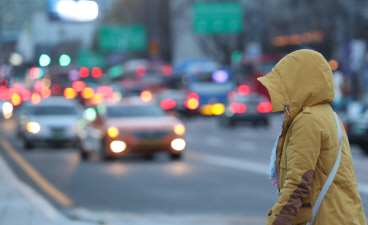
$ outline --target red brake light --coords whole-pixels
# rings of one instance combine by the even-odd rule
[[[102,69],[98,67],[94,67],[93,69],[92,67],[91,74],[93,78],[98,78],[102,76],[103,74],[103,73]]]
[[[72,85],[72,87],[75,91],[79,92],[83,91],[84,88],[86,88],[86,84],[82,81],[74,81]]]
[[[242,103],[234,102],[230,104],[229,108],[232,113],[245,113],[247,109],[246,105]]]
[[[104,95],[105,97],[111,95],[113,92],[112,88],[109,86],[101,86],[97,89],[97,93],[100,93]]]
[[[348,126],[345,124],[343,124],[346,132],[348,131]]]
[[[257,108],[258,112],[263,113],[270,113],[272,110],[272,106],[271,102],[264,102],[259,104],[258,104]]]
[[[227,95],[227,97],[229,101],[234,101],[236,99],[237,95],[238,94],[234,91],[229,91]]]
[[[142,65],[137,67],[135,73],[136,71],[136,75],[139,77],[143,77],[146,73],[146,69],[145,66]]]
[[[85,78],[89,76],[90,70],[86,67],[82,67],[79,69],[79,73],[81,78]]]
[[[164,76],[168,76],[172,75],[173,71],[172,67],[169,65],[164,65],[162,68],[162,72]]]
[[[240,85],[238,88],[238,93],[241,95],[247,95],[248,94],[250,90],[248,86],[246,85]]]
[[[185,102],[185,106],[189,109],[194,110],[198,108],[199,104],[199,103],[198,99],[194,98],[187,98],[187,100]]]
[[[161,106],[164,110],[168,110],[173,109],[176,105],[176,103],[174,99],[165,99],[161,101]]]
[[[193,92],[189,94],[187,99],[194,98],[198,100],[199,100],[199,95],[197,93]]]

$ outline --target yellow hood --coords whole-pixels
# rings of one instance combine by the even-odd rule
[[[285,105],[289,106],[290,118],[291,120],[301,111],[303,107],[309,107],[321,103],[332,103],[335,97],[333,75],[329,65],[323,56],[318,52],[310,50],[299,50],[289,54],[279,61],[270,73],[265,76],[257,79],[267,88],[271,98],[273,112],[284,111]]]

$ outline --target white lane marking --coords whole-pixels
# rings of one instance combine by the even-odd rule
[[[258,149],[258,145],[256,143],[247,141],[239,141],[241,142],[237,142],[235,145],[237,149],[245,151],[256,151],[254,150]]]
[[[359,191],[361,194],[365,194],[368,195],[368,183],[359,183],[358,181],[358,187]]]
[[[232,158],[220,156],[208,155],[203,155],[203,157],[201,157],[202,161],[207,163],[210,164],[230,168],[242,170],[259,174],[264,175],[268,175],[268,171],[269,165],[262,163],[255,162],[246,160],[243,160]],[[358,183],[358,188],[361,194],[363,194],[368,195],[368,184],[366,183]]]
[[[268,165],[250,161],[245,160],[241,160],[227,157],[210,155],[205,155],[202,159],[204,162],[215,165],[222,166],[230,168],[243,170],[256,173],[263,175],[267,175],[268,173]]]

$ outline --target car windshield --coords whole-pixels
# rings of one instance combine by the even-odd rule
[[[39,106],[34,108],[32,114],[38,116],[55,116],[53,115],[62,116],[66,116],[77,115],[77,112],[75,108],[70,106]]]
[[[107,107],[107,115],[109,118],[130,117],[160,117],[165,116],[165,115],[164,111],[157,107],[153,106],[115,106],[111,107]]]

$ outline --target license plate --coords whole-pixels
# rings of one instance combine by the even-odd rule
[[[53,131],[53,139],[58,140],[62,139],[64,136],[64,132],[62,131]]]
[[[257,112],[257,108],[255,107],[251,107],[246,111],[251,114],[256,114]]]
[[[143,147],[157,147],[162,145],[161,140],[143,140],[145,141],[141,141],[140,146]]]

